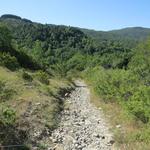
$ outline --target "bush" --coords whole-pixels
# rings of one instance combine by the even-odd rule
[[[41,68],[40,64],[37,62],[30,56],[23,51],[22,50],[16,51],[18,50],[13,50],[12,54],[13,52],[14,54],[12,55],[16,55],[15,56],[22,67],[31,69],[32,70],[37,70]]]
[[[134,51],[134,55],[131,60],[128,66],[129,70],[130,69],[136,74],[140,77],[140,79],[144,81],[146,83],[144,84],[150,85],[150,75],[149,77],[150,71],[150,38],[149,40],[139,45]]]
[[[28,73],[24,71],[23,70],[22,77],[23,79],[31,82],[33,80],[32,76]]]
[[[70,70],[74,70],[72,69],[79,71],[83,71],[85,69],[87,61],[87,57],[80,54],[78,54],[74,55],[71,59],[69,59],[66,65],[67,69]]]
[[[108,100],[115,99],[120,100],[121,97],[127,100],[126,94],[131,93],[129,92],[135,89],[132,89],[132,85],[134,82],[135,84],[137,80],[136,79],[132,74],[130,71],[127,71],[118,69],[112,70],[114,69],[106,70],[101,67],[97,67],[90,69],[85,72],[86,76],[88,79],[88,80],[92,81],[94,88],[97,93],[102,96]]]
[[[57,75],[62,77],[66,77],[67,71],[68,71],[66,65],[67,64],[63,62],[59,62],[61,63],[58,63],[52,66],[53,71],[54,70],[52,74],[54,75],[52,76]]]
[[[42,83],[43,83],[48,85],[49,83],[49,75],[45,72],[42,71],[38,71],[36,74],[37,79]]]
[[[8,53],[0,53],[0,65],[4,66],[13,71],[14,71],[19,68],[19,64],[17,60],[14,56],[10,56],[10,54]]]
[[[144,123],[148,123],[150,119],[150,108],[149,110],[150,106],[150,87],[144,86],[142,85],[138,87],[138,88],[132,97],[131,97],[129,102],[128,103],[128,109],[129,109],[131,113],[135,115],[137,119],[141,120]]]
[[[0,123],[4,126],[9,126],[14,124],[16,119],[16,114],[14,110],[8,107],[2,107],[0,111]]]
[[[148,123],[150,119],[150,87],[145,85],[144,84],[138,77],[138,75],[134,74],[132,71],[128,70],[119,69],[111,70],[106,70],[100,67],[96,67],[88,70],[85,73],[86,78],[91,82],[96,92],[103,98],[105,102],[109,102],[114,101],[121,104],[123,108],[127,109],[129,113],[135,116],[137,120],[141,120],[144,123]]]

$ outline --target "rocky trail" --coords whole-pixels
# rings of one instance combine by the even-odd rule
[[[97,108],[90,103],[90,92],[88,88],[83,82],[79,81],[76,82],[77,87],[76,88],[70,95],[66,100],[66,104],[68,105],[68,109],[66,109],[62,112],[62,116],[61,121],[58,128],[52,133],[51,138],[52,140],[55,144],[54,150],[110,150],[114,149],[113,147],[114,141],[112,137],[112,135],[109,130],[109,127],[104,118],[104,116],[102,112]]]

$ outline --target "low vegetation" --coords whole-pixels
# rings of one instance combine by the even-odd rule
[[[140,45],[134,50],[134,54],[126,69],[103,69],[105,68],[99,66],[92,68],[87,69],[84,73],[84,77],[91,83],[94,90],[103,100],[105,104],[109,106],[111,103],[114,107],[118,107],[117,105],[120,105],[126,115],[123,115],[122,118],[131,118],[125,123],[134,122],[133,124],[136,124],[133,131],[128,131],[128,135],[126,132],[126,138],[120,144],[132,145],[133,146],[136,142],[137,148],[138,146],[137,142],[138,142],[140,146],[140,143],[145,143],[145,149],[146,149],[148,149],[149,145],[148,146],[150,139],[149,133],[150,127],[149,129],[150,119],[150,113],[149,109],[150,105],[150,100],[149,73],[149,67],[148,67],[150,63],[149,58],[148,56],[150,51],[149,46],[149,41],[146,42]],[[120,140],[118,137],[118,142],[120,142]],[[114,105],[115,102],[116,105]],[[146,147],[148,144],[147,148]],[[130,148],[129,146],[128,149]]]

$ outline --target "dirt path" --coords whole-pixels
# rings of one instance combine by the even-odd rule
[[[104,118],[103,113],[90,103],[90,93],[88,88],[83,82],[79,81],[76,82],[77,88],[70,95],[70,96],[66,101],[67,105],[69,105],[69,109],[63,111],[62,114],[62,119],[59,128],[54,131],[51,138],[52,138],[53,142],[56,143],[55,150],[113,150],[112,146],[114,142],[112,138],[112,134],[108,131],[108,126]]]

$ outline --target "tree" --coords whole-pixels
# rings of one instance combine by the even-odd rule
[[[0,25],[0,50],[9,49],[11,46],[11,41],[12,37],[10,33],[10,32],[7,27],[1,24]]]

